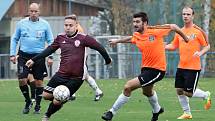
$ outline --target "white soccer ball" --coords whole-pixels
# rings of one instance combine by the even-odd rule
[[[70,96],[70,92],[68,88],[67,87],[63,85],[60,85],[56,87],[53,92],[53,95],[55,99],[62,102],[68,100]]]

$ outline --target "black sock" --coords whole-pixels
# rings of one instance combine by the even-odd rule
[[[45,115],[49,117],[56,112],[61,109],[62,105],[63,104],[59,105],[54,105],[53,102],[51,102]]]
[[[43,87],[36,87],[36,105],[40,106],[41,100],[42,99]]]
[[[27,102],[30,102],[31,100],[29,94],[29,90],[27,85],[23,85],[25,86],[20,86],[20,89],[22,93],[25,98],[26,103]]]
[[[35,81],[31,82],[30,81],[30,86],[31,94],[31,98],[34,99],[36,98],[36,92]]]

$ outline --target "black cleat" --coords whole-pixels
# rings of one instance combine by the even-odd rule
[[[28,103],[27,101],[23,110],[23,114],[28,114],[30,110],[32,107],[33,103],[30,101],[28,101]]]
[[[153,115],[151,119],[151,121],[157,121],[160,114],[162,114],[164,112],[164,108],[161,107],[161,108],[158,113],[153,113]]]
[[[111,121],[113,117],[113,113],[110,111],[108,111],[104,113],[102,117],[103,120],[107,121]]]
[[[40,114],[40,105],[35,105],[34,112],[34,114]]]
[[[104,94],[102,92],[101,94],[95,95],[94,101],[98,101],[102,98]]]

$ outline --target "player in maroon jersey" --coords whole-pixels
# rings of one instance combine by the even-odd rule
[[[45,100],[50,100],[51,102],[49,106],[47,111],[42,119],[42,121],[48,121],[51,115],[58,111],[63,105],[66,102],[61,102],[54,99],[53,94],[53,90],[59,85],[64,85],[68,87],[71,95],[77,91],[79,89],[83,82],[86,76],[85,75],[87,70],[86,63],[86,48],[88,47],[96,50],[102,55],[105,60],[106,65],[111,63],[111,59],[104,47],[100,44],[93,38],[88,35],[78,33],[77,26],[77,21],[71,16],[66,16],[65,18],[64,25],[64,29],[65,33],[61,34],[59,34],[51,45],[40,54],[27,61],[26,66],[31,67],[34,63],[35,61],[46,57],[54,52],[58,49],[61,49],[61,58],[59,70],[56,73],[51,79],[48,83],[46,87],[44,89],[43,96]]]

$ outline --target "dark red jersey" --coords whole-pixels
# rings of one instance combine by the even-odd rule
[[[97,50],[104,58],[107,64],[108,64],[112,61],[111,60],[109,56],[104,47],[100,44],[93,38],[88,35],[82,34],[83,33],[78,33],[71,37],[69,37],[65,34],[62,34],[58,35],[52,44],[41,54],[34,58],[32,59],[34,60],[45,56],[45,57],[52,53],[58,49],[62,50],[61,51],[61,58],[59,70],[57,72],[60,76],[68,78],[83,78],[87,68],[86,67],[86,53],[87,47]]]

